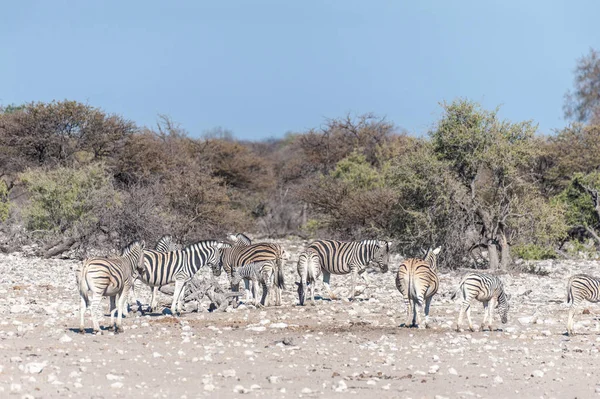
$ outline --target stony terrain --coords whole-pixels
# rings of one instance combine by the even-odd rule
[[[452,328],[459,308],[449,299],[462,272],[442,273],[441,288],[432,305],[433,327],[426,330],[399,328],[405,320],[404,304],[393,282],[400,258],[396,255],[387,275],[370,269],[373,285],[357,302],[318,300],[316,306],[296,307],[295,264],[301,243],[283,243],[292,255],[286,266],[287,291],[283,294],[284,306],[262,310],[243,305],[223,313],[207,313],[208,302],[202,302],[200,312],[185,313],[181,318],[160,315],[132,316],[124,320],[125,333],[115,335],[107,331],[103,335],[79,334],[78,298],[73,271],[78,261],[27,258],[21,254],[0,255],[0,311],[4,316],[0,324],[0,397],[182,397],[346,397],[351,394],[360,397],[462,398],[479,397],[592,397],[600,390],[599,341],[596,305],[588,305],[591,314],[578,314],[576,328],[580,334],[574,337],[564,336],[567,312],[564,304],[566,279],[571,273],[584,272],[600,275],[595,261],[546,261],[537,264],[548,276],[520,273],[502,275],[511,297],[509,324],[499,325],[504,331],[456,333]],[[332,287],[343,296],[348,293],[349,277],[332,276]],[[477,303],[473,314],[477,326],[482,319],[482,307]],[[86,324],[91,327],[91,321],[86,314]]]

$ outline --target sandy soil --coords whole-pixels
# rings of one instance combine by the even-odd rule
[[[201,311],[186,313],[180,318],[160,315],[138,316],[134,314],[124,320],[125,333],[116,335],[107,331],[104,335],[78,334],[78,299],[73,272],[76,261],[28,258],[18,254],[0,255],[0,311],[4,316],[0,324],[0,397],[156,397],[160,398],[229,397],[408,397],[412,398],[529,397],[591,397],[600,392],[599,341],[596,305],[588,306],[592,314],[578,314],[576,328],[580,334],[574,337],[564,336],[567,312],[564,306],[566,278],[574,272],[595,273],[597,261],[545,261],[539,265],[550,272],[549,276],[513,273],[501,276],[512,298],[508,325],[497,325],[504,331],[456,333],[453,328],[459,307],[450,299],[462,272],[442,273],[440,292],[433,301],[431,314],[434,319],[430,329],[406,329],[398,326],[406,320],[404,304],[393,282],[400,257],[395,256],[389,273],[369,272],[374,284],[356,302],[319,300],[315,306],[296,307],[295,280],[296,247],[290,244],[293,256],[287,263],[284,306],[261,309],[245,306],[222,313],[207,313],[208,303],[203,302]],[[342,295],[348,291],[349,276],[332,276],[332,287]],[[477,326],[482,319],[482,306],[477,304],[473,313]]]

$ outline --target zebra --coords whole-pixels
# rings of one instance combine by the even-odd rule
[[[462,298],[462,301],[456,325],[456,331],[461,331],[460,327],[462,323],[463,314],[466,312],[470,330],[475,332],[470,315],[471,306],[471,302],[475,299],[483,303],[484,311],[484,317],[481,326],[481,332],[487,326],[490,332],[492,331],[493,313],[493,309],[497,308],[503,324],[507,323],[509,307],[508,297],[504,290],[503,283],[498,277],[485,273],[471,272],[463,277],[456,291],[450,299]]]
[[[318,256],[316,252],[311,250],[308,250],[300,253],[298,262],[297,269],[301,282],[297,283],[298,287],[299,305],[304,306],[307,285],[310,290],[311,305],[315,305],[314,295],[316,280],[321,276],[322,272],[320,265]]]
[[[155,251],[162,252],[167,252],[176,251],[181,249],[181,245],[174,241],[173,237],[169,235],[163,235],[158,241],[155,247]],[[141,288],[144,282],[139,276],[135,279],[132,291],[134,298],[134,304],[135,302],[140,310],[141,308],[141,303],[139,300],[140,296],[139,295]],[[158,293],[159,290],[164,293],[161,289],[163,287],[155,286],[152,288],[152,292],[150,304],[150,311],[154,311],[157,307]]]
[[[265,306],[269,295],[269,288],[273,283],[276,266],[274,260],[269,260],[267,261],[255,262],[247,264],[238,268],[233,271],[231,284],[236,287],[241,281],[243,279],[247,288],[251,283],[251,288],[254,304],[257,306]],[[263,290],[260,305],[257,300],[259,283],[261,284]]]
[[[200,267],[206,265],[211,267],[214,275],[216,275],[222,250],[231,246],[230,245],[216,240],[207,240],[195,243],[179,250],[167,252],[161,252],[153,250],[144,250],[144,269],[140,275],[142,281],[153,288],[163,286],[174,282],[175,284],[171,308],[171,312],[178,315],[182,306],[181,302],[184,286],[196,274]]]
[[[570,304],[567,326],[567,333],[570,337],[575,334],[573,329],[575,308],[584,300],[591,302],[600,302],[600,278],[599,278],[584,274],[578,274],[571,277],[570,278],[567,285],[567,304]]]
[[[233,241],[233,246],[223,249],[219,270],[223,267],[231,281],[233,275],[233,271],[237,268],[245,265],[251,263],[266,261],[273,261],[274,267],[274,281],[275,305],[281,306],[281,291],[285,288],[283,270],[283,259],[287,257],[286,253],[279,244],[265,243],[252,244],[249,238],[242,234],[238,234],[235,236],[230,236],[230,240]],[[232,289],[235,289],[235,285],[231,284]]]
[[[322,273],[323,283],[331,299],[336,299],[336,295],[332,292],[329,282],[331,274],[341,275],[352,274],[352,283],[351,300],[355,298],[356,281],[359,274],[368,286],[370,282],[365,272],[367,266],[371,263],[377,264],[383,273],[388,272],[390,242],[374,240],[368,240],[349,242],[330,240],[317,240],[310,245],[299,260],[298,269],[301,280],[298,290],[300,302],[304,303],[306,284],[314,284],[314,280]],[[311,294],[314,304],[314,287],[311,287]],[[316,271],[320,268],[320,273]]]
[[[407,321],[402,325],[406,327],[413,327],[420,326],[420,319],[417,307],[422,310],[424,303],[425,325],[427,329],[429,322],[429,313],[431,301],[438,289],[439,285],[439,278],[437,274],[437,255],[442,248],[439,247],[432,250],[430,248],[425,255],[424,259],[414,258],[404,260],[400,265],[396,277],[396,286],[402,295],[404,299],[407,311]]]
[[[122,329],[122,315],[126,305],[126,300],[134,278],[143,266],[144,241],[134,241],[123,250],[120,257],[110,258],[94,258],[86,259],[83,264],[76,272],[76,279],[80,294],[80,332],[84,334],[84,317],[85,311],[89,306],[93,325],[93,333],[101,332],[97,316],[100,311],[100,303],[103,296],[109,296],[111,300],[111,329],[114,324],[114,312],[112,308],[116,300],[116,308],[118,312],[115,333]]]

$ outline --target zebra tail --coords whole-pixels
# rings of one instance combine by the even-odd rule
[[[567,285],[567,304],[571,304],[573,302],[572,287],[572,282],[570,279]]]
[[[90,286],[90,285],[87,280],[87,275],[84,275],[85,265],[83,269],[82,267],[81,273],[78,279],[79,285],[79,290],[81,295],[84,299],[87,307],[90,305],[89,300],[90,295],[92,292]]]
[[[414,279],[414,276],[411,271],[408,278],[409,279],[408,286],[408,291],[410,296],[414,302],[418,305],[422,305],[422,302],[418,295]]]

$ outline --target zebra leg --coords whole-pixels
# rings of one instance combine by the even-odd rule
[[[269,298],[269,285],[270,285],[268,281],[263,281],[262,284],[262,297],[260,302],[263,306],[267,306],[267,302]]]
[[[150,305],[150,312],[154,312],[157,310],[158,304],[158,295],[159,287],[157,286],[153,287],[152,286],[152,291]]]
[[[87,308],[87,304],[85,299],[83,295],[80,295],[80,300],[81,298],[80,305],[80,333],[83,334],[85,333],[84,320],[84,318],[85,312]]]
[[[351,290],[350,301],[354,301],[356,293],[356,282],[358,275],[358,273],[356,269],[355,268],[351,268]]]
[[[460,307],[459,312],[458,318],[456,324],[456,330],[457,332],[461,332],[461,328],[464,313],[469,304],[465,302],[463,302]]]
[[[405,305],[407,312],[406,322],[404,325],[404,327],[410,327],[411,325],[412,304],[412,302],[410,298],[409,298],[407,294],[404,298],[405,304]]]
[[[496,301],[493,299],[491,299],[490,302],[488,309],[488,321],[487,325],[490,332],[494,330],[492,330],[493,318],[493,314],[497,304],[496,305]]]
[[[419,328],[424,328],[427,326],[423,327],[421,325],[421,314],[424,314],[424,308],[423,304],[424,302],[424,298],[419,298],[415,307],[415,313],[416,321],[415,325]]]
[[[93,327],[93,332],[94,334],[101,333],[98,318],[100,311],[100,305],[101,297],[99,298],[98,299],[96,295],[94,295],[91,300],[90,312],[91,312]]]
[[[574,318],[575,308],[575,304],[574,300],[571,304],[569,311],[567,326],[567,335],[571,336],[575,335],[574,330],[573,332]]]
[[[118,295],[116,296],[111,296],[110,299],[110,305],[109,309],[110,313],[110,323],[108,328],[106,329],[112,330],[114,327],[115,320],[114,319],[115,313],[117,312],[118,308]]]
[[[486,326],[487,326],[486,322],[488,318],[489,309],[493,308],[490,305],[490,301],[483,301],[484,313],[483,321],[482,322],[481,327],[481,331],[484,331]]]
[[[330,284],[330,278],[331,274],[327,271],[323,271],[323,284],[331,300],[335,300],[338,299],[331,289]]]
[[[182,280],[176,280],[172,303],[171,308],[171,313],[174,315],[180,316],[179,307],[179,300],[183,290],[185,282]]]
[[[310,289],[311,305],[314,306],[316,305],[315,300],[315,290],[316,280],[315,282],[314,280],[310,282]]]
[[[425,328],[429,328],[429,317],[430,305],[433,297],[429,297],[425,299],[425,311],[424,309],[425,315]]]
[[[469,327],[470,331],[474,332],[475,330],[473,326],[470,311],[471,313],[471,306],[469,305],[466,310],[466,314],[469,325]]]
[[[123,314],[126,309],[127,305],[127,300],[128,296],[129,288],[127,285],[119,296],[118,300],[117,301],[118,312],[118,316],[115,329],[115,333],[122,332],[123,330],[122,326],[122,322]]]

